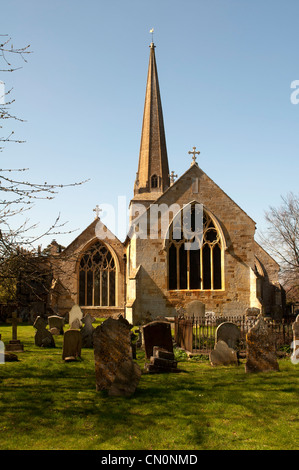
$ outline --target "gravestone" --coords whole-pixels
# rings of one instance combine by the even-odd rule
[[[21,342],[21,341],[17,339],[17,325],[20,321],[20,320],[17,316],[17,312],[13,312],[11,320],[7,320],[8,323],[12,323],[12,340],[7,344],[5,346],[6,351],[10,351],[21,352],[24,350],[24,346]]]
[[[225,365],[238,364],[238,360],[236,351],[228,346],[228,345],[225,341],[221,340],[219,340],[216,344],[214,348],[210,353],[209,357],[211,365],[213,366],[220,365]]]
[[[150,358],[150,362],[145,364],[144,370],[148,372],[153,373],[178,372],[177,366],[177,362],[175,359],[174,353],[166,350],[157,346],[153,346],[153,354]]]
[[[48,321],[49,327],[50,332],[54,335],[63,335],[64,333],[63,327],[64,325],[64,318],[61,317],[57,315],[52,315],[48,317]]]
[[[63,346],[62,359],[66,361],[67,362],[74,361],[81,357],[82,339],[80,330],[74,329],[69,329],[64,333],[63,340]]]
[[[235,324],[231,322],[222,322],[217,328],[215,334],[215,339],[216,343],[221,340],[225,342],[231,348],[235,350],[239,350],[239,344],[241,336],[241,332],[239,327]]]
[[[92,325],[92,323],[96,320],[88,313],[83,317],[82,322],[84,325],[82,329],[81,328],[82,343],[82,347],[85,348],[92,348],[93,346],[93,334],[95,329]]]
[[[161,321],[153,321],[142,327],[143,338],[146,356],[149,359],[153,354],[153,350],[154,346],[157,346],[168,351],[173,353],[173,344],[171,332],[171,325],[169,322]]]
[[[141,374],[140,366],[133,361],[131,344],[130,331],[132,326],[122,318],[117,319],[109,318],[95,329],[93,337],[96,383],[96,391],[107,390],[109,395],[128,396],[133,394],[139,382]]]
[[[80,330],[80,329],[82,325],[81,319],[80,321],[79,318],[75,318],[72,322],[70,326],[70,329],[75,329]]]
[[[205,317],[205,304],[197,300],[195,300],[188,303],[185,308],[186,310],[186,316],[191,317],[193,316],[198,319],[204,319]]]
[[[299,316],[298,314],[295,321],[292,325],[293,335],[293,352],[291,356],[291,359],[292,363],[297,364],[299,363]]]
[[[37,330],[35,336],[35,345],[41,347],[50,348],[55,347],[55,342],[52,333],[46,328],[47,324],[46,320],[39,316],[38,316],[35,321],[33,325],[36,330]]]
[[[83,314],[81,308],[78,306],[80,305],[74,304],[69,313],[69,324],[71,329],[73,329],[73,325],[72,327],[73,322],[77,319],[80,323],[80,328],[82,324],[82,322],[81,321],[83,317]]]
[[[260,314],[257,319],[256,323],[251,327],[246,336],[246,344],[247,348],[246,353],[247,361],[246,359],[245,371],[250,373],[251,372],[279,371],[279,367],[275,352],[275,338],[263,318],[262,314]]]

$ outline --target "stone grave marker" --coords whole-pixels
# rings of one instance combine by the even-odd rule
[[[260,314],[257,319],[256,323],[251,327],[246,336],[246,344],[247,348],[246,353],[246,362],[245,369],[246,373],[255,372],[278,371],[279,367],[275,352],[275,338],[263,318],[262,314]]]
[[[153,346],[153,356],[150,357],[150,362],[145,364],[144,370],[151,373],[178,372],[177,366],[177,362],[175,359],[174,353],[161,348],[157,346]]]
[[[69,329],[64,333],[63,340],[63,346],[62,359],[66,362],[76,361],[79,358],[81,358],[82,339],[80,330],[76,329]]]
[[[193,316],[197,319],[204,319],[205,317],[205,304],[197,300],[196,300],[189,302],[186,306],[186,316],[190,317],[194,317]]]
[[[169,352],[173,353],[173,344],[171,332],[171,325],[169,322],[161,321],[153,321],[142,327],[143,340],[145,349],[146,357],[149,359],[153,354],[153,349],[155,345]]]
[[[52,315],[48,317],[48,321],[49,327],[50,332],[54,335],[63,335],[64,333],[63,327],[64,325],[64,318],[57,315]]]
[[[211,351],[209,356],[210,362],[212,366],[223,365],[238,364],[238,360],[236,351],[232,348],[230,348],[226,342],[222,340],[219,340],[216,344],[213,350]]]
[[[78,306],[80,305],[74,304],[69,313],[69,324],[71,329],[73,329],[73,327],[72,325],[75,320],[79,320],[81,328],[82,322],[81,321],[83,317],[83,314],[81,308]]]
[[[82,323],[84,324],[83,328],[81,329],[82,343],[82,347],[85,348],[92,348],[93,346],[93,334],[95,329],[92,325],[95,321],[95,320],[91,315],[87,313],[82,319]]]
[[[55,347],[55,341],[51,332],[46,328],[47,324],[46,320],[39,316],[38,316],[35,321],[33,325],[36,330],[37,330],[35,336],[35,345],[41,347],[50,348]]]
[[[20,321],[21,321],[17,316],[17,312],[13,312],[11,320],[5,320],[9,323],[12,323],[12,340],[7,344],[5,346],[6,351],[10,351],[21,352],[24,350],[24,346],[21,342],[21,341],[17,339],[17,326]]]
[[[235,324],[232,322],[222,322],[217,328],[215,334],[215,339],[216,343],[221,340],[225,342],[231,348],[235,350],[239,350],[239,344],[241,336],[241,332],[239,327]]]
[[[95,361],[96,391],[104,390],[108,391],[108,395],[119,396],[129,396],[133,394],[139,382],[141,374],[140,366],[133,361],[130,335],[131,325],[121,318],[115,319],[110,317],[95,329],[93,337],[94,355]]]

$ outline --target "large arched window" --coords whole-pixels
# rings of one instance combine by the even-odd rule
[[[205,211],[201,212],[203,220],[201,232],[195,231],[196,204],[191,204],[191,230],[193,238],[186,239],[184,234],[188,233],[188,228],[184,231],[185,222],[184,220],[183,211],[176,217],[169,231],[168,260],[168,285],[170,290],[218,290],[222,289],[223,282],[222,275],[222,244],[220,235],[211,218]],[[197,249],[188,249],[188,242],[197,243]]]
[[[116,306],[116,300],[115,287],[116,283],[116,268],[114,259],[111,253],[105,245],[98,241],[82,255],[79,265],[79,302],[80,306]]]

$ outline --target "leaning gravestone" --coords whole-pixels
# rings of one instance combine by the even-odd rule
[[[37,330],[35,336],[35,344],[36,346],[48,348],[55,347],[55,342],[52,333],[46,328],[47,324],[46,320],[39,316],[38,316],[35,321],[33,325],[36,330]]]
[[[153,355],[153,349],[155,345],[169,352],[173,353],[173,344],[171,332],[171,325],[169,322],[161,321],[154,321],[143,326],[142,330],[146,357],[149,358]]]
[[[248,332],[246,336],[246,341],[247,347],[246,356],[247,358],[245,368],[245,372],[255,372],[278,371],[279,367],[275,352],[275,339],[269,328],[264,320],[263,316],[260,313],[255,324]]]
[[[215,347],[210,353],[209,357],[211,365],[215,366],[218,365],[223,365],[238,364],[238,360],[236,351],[232,348],[230,348],[226,342],[222,340],[220,340],[216,343]]]
[[[63,342],[63,348],[62,357],[66,362],[75,361],[79,358],[81,358],[82,339],[80,330],[73,329],[69,329],[64,333]]]
[[[132,360],[131,340],[130,335],[131,325],[122,319],[117,319],[109,318],[95,329],[93,337],[96,383],[96,391],[107,390],[109,395],[118,396],[129,396],[133,394],[139,382],[141,374],[140,366]]]
[[[205,317],[205,304],[197,300],[195,300],[188,303],[185,308],[186,308],[186,315],[189,316],[193,316],[197,319],[204,319]]]
[[[50,332],[54,335],[63,335],[64,333],[63,327],[64,323],[64,318],[61,317],[57,315],[52,315],[48,317],[48,321],[49,327]]]
[[[72,325],[75,320],[79,320],[81,327],[81,321],[83,317],[83,314],[81,308],[78,306],[80,305],[74,304],[69,313],[69,323],[71,330],[73,327]]]
[[[82,329],[81,328],[82,343],[82,347],[85,348],[92,348],[93,346],[93,334],[95,329],[91,324],[95,321],[94,318],[88,313],[83,317],[82,322],[84,325]]]
[[[238,326],[235,324],[231,322],[223,322],[218,326],[216,330],[215,337],[216,343],[221,340],[225,342],[229,347],[235,350],[239,350],[239,344],[241,336],[241,332]]]

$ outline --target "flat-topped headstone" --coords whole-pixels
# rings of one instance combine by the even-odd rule
[[[39,316],[35,319],[35,321],[33,325],[35,329],[36,327],[35,341],[35,345],[41,347],[49,348],[54,347],[55,347],[55,342],[52,333],[46,328],[47,324],[46,320]]]
[[[134,393],[140,378],[141,372],[139,366],[133,361],[130,335],[131,325],[122,319],[117,319],[109,318],[95,329],[93,337],[96,383],[96,391],[107,390],[110,395],[121,395],[128,396]]]
[[[95,322],[95,320],[91,315],[87,313],[82,319],[83,327],[81,330],[82,342],[82,347],[85,348],[92,348],[93,346],[93,340],[94,328],[91,324]]]
[[[215,333],[215,337],[216,343],[221,340],[225,342],[229,347],[235,349],[236,351],[239,347],[239,344],[241,336],[241,332],[239,327],[235,324],[231,322],[222,322],[217,328]]]
[[[278,371],[279,367],[275,352],[275,339],[263,317],[260,313],[256,322],[252,328],[251,327],[246,336],[246,344],[247,348],[246,353],[247,358],[245,368],[245,372],[255,372]]]
[[[186,311],[186,315],[189,317],[194,317],[200,319],[204,319],[205,317],[205,304],[197,300],[196,300],[189,302],[185,307]]]
[[[48,321],[49,327],[50,332],[54,335],[63,335],[64,333],[63,327],[64,325],[64,318],[57,315],[52,315],[48,317]]]
[[[64,333],[63,340],[63,346],[62,359],[67,360],[72,357],[72,360],[76,360],[81,357],[82,339],[80,330],[73,329],[69,329]]]
[[[73,323],[77,318],[79,321],[81,327],[81,321],[83,317],[83,314],[81,308],[78,306],[80,305],[74,304],[69,313],[69,322],[70,328],[73,328]]]
[[[153,355],[153,350],[154,346],[159,346],[157,347],[167,350],[165,351],[173,352],[173,344],[171,332],[171,325],[169,322],[161,321],[153,321],[142,327],[142,330],[146,357],[149,358]]]
[[[209,357],[211,365],[215,366],[218,365],[225,365],[238,364],[238,360],[236,351],[234,349],[230,348],[226,342],[222,340],[220,340],[216,343],[215,347],[210,353]]]

